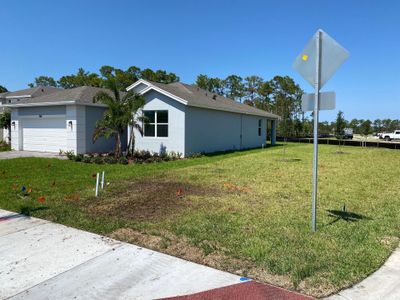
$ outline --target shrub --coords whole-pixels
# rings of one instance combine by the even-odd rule
[[[124,164],[125,165],[129,163],[128,159],[125,157],[121,157],[118,159],[118,163],[120,164]]]
[[[82,162],[87,163],[91,163],[92,161],[91,157],[87,156],[85,156],[82,158]]]
[[[202,153],[193,153],[189,155],[188,158],[199,158],[205,155]]]
[[[152,154],[148,151],[142,150],[140,154],[142,159],[145,160],[146,160],[152,157]]]
[[[75,160],[75,155],[73,151],[72,150],[70,151],[65,151],[64,154],[69,160]]]
[[[118,161],[115,157],[111,156],[106,156],[104,159],[104,163],[109,164],[116,164]]]
[[[76,162],[81,162],[82,161],[84,156],[81,154],[79,154],[75,156],[74,159]]]
[[[92,158],[92,162],[96,164],[103,164],[104,162],[103,158],[100,156],[96,156]]]
[[[167,155],[170,159],[171,160],[176,160],[177,158],[177,154],[173,151],[169,152]]]
[[[11,145],[6,143],[7,142],[1,141],[0,142],[0,152],[5,151],[10,151],[11,149]]]

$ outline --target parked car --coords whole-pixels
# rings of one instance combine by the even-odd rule
[[[396,130],[392,133],[383,133],[381,138],[387,141],[396,140],[400,139],[400,130]]]

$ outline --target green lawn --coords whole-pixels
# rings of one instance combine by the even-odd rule
[[[318,221],[318,232],[310,233],[312,144],[289,144],[286,148],[286,159],[282,160],[282,147],[276,147],[210,156],[194,159],[146,165],[96,165],[49,159],[28,158],[0,161],[0,207],[28,214],[128,241],[198,262],[317,296],[326,295],[360,280],[378,268],[398,244],[400,229],[400,197],[399,188],[400,152],[395,150],[351,147],[343,147],[344,154],[337,154],[338,146],[320,145]],[[105,169],[109,185],[100,198],[93,198],[94,180],[91,174]],[[32,188],[32,194],[24,197],[18,192],[22,185]],[[38,202],[39,196],[45,196],[45,203]],[[345,204],[346,212],[340,212]]]

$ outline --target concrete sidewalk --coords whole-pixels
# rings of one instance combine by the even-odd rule
[[[191,294],[235,284],[240,283],[240,277],[235,275],[190,262],[174,257],[72,228],[38,219],[24,216],[6,211],[0,209],[0,299],[153,299]]]

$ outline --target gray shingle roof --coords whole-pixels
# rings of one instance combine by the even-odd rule
[[[53,93],[61,90],[60,88],[50,87],[39,86],[37,87],[20,90],[13,92],[0,93],[0,98],[16,97],[21,96],[30,96],[31,98],[36,97]]]
[[[93,103],[93,97],[100,91],[105,91],[111,95],[113,93],[107,89],[88,86],[82,86],[77,88],[67,89],[60,89],[50,94],[28,98],[22,99],[16,104],[39,103],[53,103],[68,101],[73,101],[78,104],[89,104]]]
[[[187,105],[203,108],[219,110],[232,112],[251,115],[261,116],[273,119],[278,119],[279,116],[266,111],[249,106],[249,105],[240,103],[228,98],[209,92],[194,85],[185,84],[180,82],[176,82],[168,84],[147,81],[149,83],[166,91],[187,101]]]

